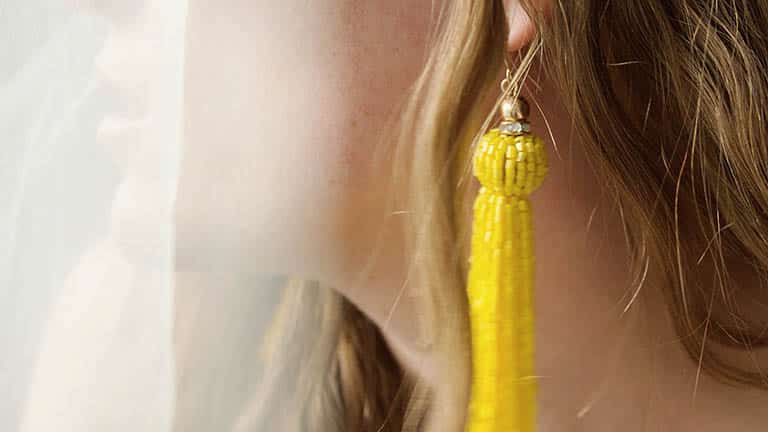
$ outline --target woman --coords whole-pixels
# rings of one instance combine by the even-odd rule
[[[176,270],[184,274],[282,274],[294,276],[269,340],[269,362],[260,392],[244,391],[251,400],[239,414],[237,431],[464,431],[473,367],[466,289],[472,202],[479,188],[468,169],[477,139],[492,122],[507,59],[522,94],[531,102],[530,128],[544,139],[551,166],[542,187],[532,195],[536,251],[536,373],[538,384],[538,430],[547,431],[741,431],[764,430],[766,422],[764,284],[768,261],[768,150],[766,140],[768,5],[758,0],[612,1],[608,0],[282,1],[225,0],[187,3],[184,69],[184,147],[172,224]],[[199,338],[217,339],[222,333],[192,328],[198,313],[178,278],[176,328],[177,352],[176,428],[185,431],[182,408],[208,409],[188,402],[187,374],[206,375],[188,345]],[[93,407],[65,392],[36,391],[29,405],[26,430],[69,430],[48,406]],[[154,415],[104,417],[97,429],[110,431],[134,421],[134,430],[169,430],[166,420]],[[129,392],[109,392],[112,406],[130,406],[153,394],[160,412],[171,405],[164,393],[134,384]],[[139,250],[131,230],[112,228],[120,236],[106,249]],[[38,389],[72,377],[53,368],[37,375]],[[144,57],[175,51],[149,44],[128,52]],[[148,311],[140,301],[134,326],[149,330]],[[61,343],[45,356],[56,367],[69,344]],[[132,372],[135,363],[111,354],[109,363]],[[116,218],[128,225],[143,215],[118,211]],[[109,389],[119,388],[121,373],[105,373]],[[60,316],[49,328],[64,329]],[[79,374],[94,374],[90,362]],[[71,357],[94,345],[85,343]]]
[[[487,1],[467,0],[448,2],[321,3],[304,6],[317,22],[289,33],[294,17],[287,9],[242,19],[242,43],[256,43],[254,58],[272,58],[269,68],[256,66],[220,94],[198,94],[199,100],[235,96],[239,112],[254,113],[269,129],[258,133],[273,144],[259,169],[225,189],[254,212],[241,220],[250,227],[256,215],[270,231],[247,232],[252,242],[269,242],[269,266],[312,282],[296,282],[293,305],[284,312],[323,334],[304,347],[277,343],[271,381],[293,390],[256,397],[239,430],[263,430],[287,420],[279,430],[304,427],[332,430],[462,430],[469,398],[470,350],[465,289],[469,222],[476,181],[465,175],[470,148],[499,97],[505,57],[510,57],[532,109],[531,128],[545,140],[551,163],[548,178],[531,199],[535,214],[537,343],[540,430],[762,430],[768,417],[761,407],[768,399],[761,371],[764,318],[762,283],[768,261],[765,119],[768,6],[756,1]],[[180,203],[201,206],[200,182],[207,178],[195,163],[195,149],[210,145],[197,129],[210,127],[211,114],[192,111],[187,171],[190,182],[182,181]],[[201,67],[222,44],[208,40],[209,50],[190,48],[190,89],[216,71]],[[249,116],[223,118],[217,128],[240,131]],[[271,87],[278,103],[265,110],[258,95]],[[207,26],[205,9],[199,4],[189,28]],[[291,340],[305,330],[290,318],[291,329],[276,339]],[[297,400],[307,411],[283,413],[275,407]],[[252,61],[239,59],[217,73],[230,74]],[[253,190],[254,184],[270,188],[280,185],[280,197]],[[235,249],[250,243],[239,239],[220,246]],[[254,92],[241,91],[245,82],[256,85]]]

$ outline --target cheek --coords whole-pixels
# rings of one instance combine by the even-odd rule
[[[334,119],[328,119],[345,132],[341,144],[348,170],[358,185],[363,181],[382,181],[369,178],[386,158],[395,143],[390,140],[395,131],[397,116],[405,103],[408,92],[422,68],[425,55],[426,35],[430,25],[430,1],[389,0],[389,1],[348,2],[338,17],[338,27],[334,48],[334,57],[337,67],[327,83],[343,95]]]
[[[181,262],[209,264],[246,256],[267,266],[267,270],[285,272],[318,272],[336,265],[339,258],[328,254],[328,245],[344,241],[339,212],[366,205],[357,200],[383,179],[371,177],[376,140],[385,134],[392,114],[399,107],[420,66],[429,18],[429,5],[412,5],[429,2],[383,1],[379,2],[336,1],[312,2],[288,0],[277,6],[271,1],[238,1],[205,2],[201,0],[189,4],[184,154],[177,206],[179,256]]]

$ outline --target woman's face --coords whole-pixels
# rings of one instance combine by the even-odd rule
[[[230,270],[229,266],[263,272],[284,273],[330,281],[340,272],[362,267],[386,212],[383,191],[389,178],[385,174],[391,159],[386,152],[374,155],[377,139],[386,133],[391,115],[396,112],[421,68],[433,2],[406,0],[366,1],[344,0],[307,1],[303,0],[224,0],[213,2],[197,0],[189,3],[185,103],[185,143],[177,208],[179,267]]]

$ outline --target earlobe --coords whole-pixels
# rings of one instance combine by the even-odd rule
[[[517,51],[530,43],[534,36],[536,31],[534,23],[521,4],[519,0],[505,0],[505,8],[509,29],[509,35],[507,43],[507,49],[511,52]],[[531,0],[532,8],[542,11],[546,14],[551,8],[551,0]]]
[[[518,1],[513,0],[508,2],[507,11],[507,17],[509,29],[509,34],[507,42],[507,48],[511,53],[519,50],[530,42],[534,35],[535,30],[532,21]]]

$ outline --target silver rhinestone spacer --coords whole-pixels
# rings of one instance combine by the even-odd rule
[[[499,126],[499,133],[507,135],[519,135],[526,134],[530,132],[530,127],[529,123],[525,122],[517,121],[503,121]]]

